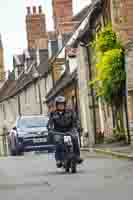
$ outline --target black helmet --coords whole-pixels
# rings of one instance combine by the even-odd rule
[[[55,102],[57,104],[64,103],[65,105],[66,101],[65,97],[61,96],[57,96],[59,97],[56,97]]]

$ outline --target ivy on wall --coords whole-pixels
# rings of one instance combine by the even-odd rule
[[[123,103],[123,93],[125,89],[125,83],[126,75],[124,67],[125,63],[124,62],[125,52],[123,46],[117,37],[116,33],[113,31],[111,25],[108,25],[99,33],[95,40],[92,44],[95,54],[96,72],[96,76],[94,80],[90,83],[96,88],[97,97],[99,97],[105,102],[109,105],[115,107],[115,115],[114,113],[115,118],[117,134],[123,138],[124,134],[125,136],[123,117],[123,111],[122,107]]]
[[[122,93],[123,87],[125,80],[126,76],[124,68],[124,49],[122,45],[118,39],[116,33],[111,29],[113,28],[109,25],[103,29],[99,34],[95,41],[94,41],[92,45],[95,50],[96,58],[96,68],[97,74],[95,79],[92,83],[95,87],[97,91],[97,96],[100,96],[106,103],[110,104],[114,101],[118,100],[120,97]]]

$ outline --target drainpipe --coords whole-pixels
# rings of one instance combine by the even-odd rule
[[[39,99],[40,111],[40,115],[44,114],[43,113],[42,103],[42,99],[41,96],[42,98],[41,94],[40,81],[40,79],[38,80],[39,82],[37,83],[38,87]]]
[[[93,116],[94,122],[93,120],[94,124],[94,128],[95,140],[95,144],[96,142],[96,128],[97,130],[96,123],[96,118],[95,103],[94,90],[92,84],[90,87],[90,92],[92,100],[92,106],[93,112]],[[87,54],[89,69],[89,81],[92,81],[92,73],[91,69],[90,56],[89,57],[90,53],[88,47],[89,46],[86,46]]]
[[[78,110],[78,103],[77,90],[77,81],[75,81],[74,84],[74,91],[75,95],[74,93],[76,100],[76,106],[75,104],[76,108],[75,106],[75,112],[79,111]],[[78,114],[79,116],[79,113]]]
[[[125,59],[125,64],[124,62],[125,66],[124,64],[125,68],[126,76],[125,86],[124,90],[125,88],[124,101],[125,110],[126,122],[127,132],[128,140],[128,144],[131,144],[131,138],[129,125],[128,110],[128,62],[126,58]]]
[[[129,125],[128,112],[127,98],[127,95],[125,95],[124,98],[124,104],[125,110],[126,124],[127,130],[128,142],[129,146],[131,144],[131,140],[130,131]],[[126,90],[126,89],[125,88],[125,90]]]
[[[76,107],[75,112],[77,113],[78,111],[78,119],[81,127],[81,117],[79,112],[78,99],[77,88],[78,86],[77,81],[78,81],[77,79],[74,83],[74,87],[76,102]],[[81,140],[81,128],[80,126],[79,135],[79,139],[80,147],[83,145],[80,143],[82,143]]]
[[[21,107],[20,96],[18,94],[18,113],[20,117],[21,115]]]

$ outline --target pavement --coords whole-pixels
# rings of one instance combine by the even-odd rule
[[[115,199],[128,200],[132,200],[133,196],[133,188],[132,190],[133,180],[132,176],[133,168],[133,162],[122,159],[112,158],[106,155],[101,155],[94,153],[82,152],[82,155],[85,159],[84,163],[78,169],[78,174],[67,174],[61,169],[56,169],[54,159],[52,154],[49,155],[45,154],[38,155],[32,154],[27,154],[21,157],[16,157],[0,158],[0,200],[45,200],[82,200],[80,199],[86,200],[90,199],[97,200],[110,200]]]
[[[104,154],[113,156],[121,158],[129,159],[133,160],[133,143],[132,145],[128,145],[120,143],[114,143],[110,144],[104,144],[96,145],[93,149],[94,152]],[[89,148],[83,148],[80,150],[85,151],[89,151]]]

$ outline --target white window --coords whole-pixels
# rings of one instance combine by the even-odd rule
[[[52,56],[52,53],[51,40],[49,40],[48,44],[48,48],[49,58],[53,57]]]

